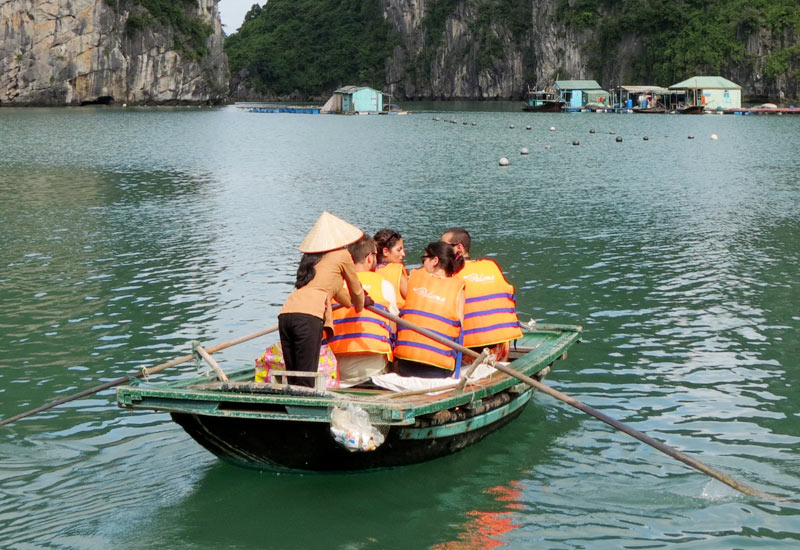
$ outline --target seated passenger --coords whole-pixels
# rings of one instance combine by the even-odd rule
[[[376,271],[392,284],[396,291],[398,306],[402,308],[407,292],[408,274],[403,263],[405,257],[404,242],[402,236],[396,231],[389,229],[381,229],[375,234],[374,239],[377,244],[377,266]]]
[[[368,380],[373,376],[384,372],[388,363],[393,359],[391,344],[391,337],[395,330],[394,323],[381,316],[366,309],[358,312],[352,307],[338,307],[333,312],[334,335],[328,344],[338,360],[340,387],[347,387],[359,384]],[[347,247],[354,261],[356,274],[365,292],[374,302],[374,306],[398,315],[394,289],[390,283],[373,271],[377,262],[376,242],[366,234],[362,239]]]
[[[440,241],[428,244],[422,257],[423,269],[414,270],[409,277],[407,298],[400,317],[408,321],[460,344],[464,311],[464,280],[452,276],[455,272],[462,268],[464,260],[446,243]],[[396,371],[398,375],[432,378],[458,377],[461,361],[461,354],[450,347],[435,341],[413,330],[399,326],[394,351],[397,360]]]
[[[448,243],[465,258],[465,266],[455,275],[466,282],[463,340],[465,346],[479,352],[487,346],[500,362],[507,360],[511,341],[522,336],[516,311],[516,305],[513,286],[506,281],[498,265],[490,259],[470,260],[471,238],[467,230],[459,227],[447,230],[442,236],[442,241]]]

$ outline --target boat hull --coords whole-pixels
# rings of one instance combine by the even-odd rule
[[[252,367],[227,372],[226,382],[203,376],[169,382],[134,381],[117,389],[117,402],[123,408],[167,412],[193,439],[220,458],[236,465],[259,469],[294,471],[357,471],[400,466],[422,462],[450,454],[477,442],[519,416],[531,399],[533,389],[515,377],[497,370],[475,379],[447,382],[435,390],[414,388],[404,391],[393,391],[379,387],[318,390],[284,384],[280,379],[254,383]],[[554,361],[565,358],[570,347],[580,341],[583,328],[569,325],[548,325],[526,330],[512,347],[511,354],[515,371],[541,381],[548,374]],[[338,443],[331,432],[332,409],[352,406],[367,414],[371,423],[386,439],[371,451],[353,452]]]
[[[309,471],[324,472],[368,470],[408,465],[423,462],[451,454],[478,442],[491,433],[501,428],[519,416],[530,400],[532,389],[507,399],[505,403],[485,413],[464,419],[427,426],[419,422],[407,427],[394,426],[389,429],[383,444],[370,452],[351,452],[335,442],[330,432],[330,424],[319,422],[304,422],[220,417],[178,413],[172,413],[172,418],[196,441],[220,458],[235,465],[264,470],[283,471]]]
[[[537,105],[533,105],[523,104],[522,110],[526,112],[553,112],[557,113],[561,112],[563,107],[564,103],[560,101],[554,101],[552,102],[545,102]]]
[[[694,105],[683,108],[677,109],[676,112],[678,114],[704,114],[705,106],[701,105]]]

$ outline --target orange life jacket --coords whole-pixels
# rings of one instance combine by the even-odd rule
[[[385,318],[366,309],[356,313],[355,308],[340,307],[333,310],[334,337],[329,341],[329,346],[335,354],[370,353],[385,354],[388,360],[392,360],[391,333],[390,326]],[[364,289],[374,301],[376,308],[388,311],[389,304],[382,292],[383,277],[374,272],[358,272],[357,275]]]
[[[487,259],[466,261],[463,269],[454,275],[466,282],[463,341],[465,346],[470,348],[488,346],[512,340],[522,336],[516,311],[516,305],[513,286],[506,281],[500,269],[494,261]]]
[[[409,277],[408,290],[405,306],[401,313],[401,318],[438,334],[460,344],[461,340],[461,325],[458,313],[458,296],[464,288],[464,281],[455,277],[445,278],[435,277],[423,270],[414,270]],[[402,359],[426,364],[452,371],[460,368],[462,354],[415,331],[398,326],[397,339],[394,350],[395,357]]]
[[[376,273],[380,274],[384,279],[391,283],[395,290],[396,300],[398,308],[403,308],[404,304],[404,299],[400,290],[400,283],[402,275],[408,276],[405,266],[401,263],[386,263],[376,268]]]

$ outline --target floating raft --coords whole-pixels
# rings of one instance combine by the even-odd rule
[[[743,115],[800,115],[800,108],[794,107],[790,107],[788,108],[748,108],[726,109],[722,112],[726,114]]]
[[[320,114],[322,108],[318,107],[308,107],[294,106],[278,107],[276,106],[272,107],[266,106],[268,107],[255,107],[248,109],[248,112],[255,113],[281,113],[304,114]]]

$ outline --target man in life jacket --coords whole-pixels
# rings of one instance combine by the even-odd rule
[[[444,231],[441,240],[453,246],[455,251],[463,256],[465,260],[464,268],[454,275],[465,280],[465,308],[463,338],[464,345],[479,352],[488,347],[500,362],[507,360],[511,341],[522,336],[516,311],[516,305],[513,286],[507,282],[498,265],[490,259],[471,260],[470,256],[471,238],[469,232],[460,226]]]
[[[392,334],[396,332],[394,324],[385,318],[366,309],[356,313],[354,308],[339,307],[333,310],[334,337],[329,341],[329,346],[336,356],[339,368],[340,386],[347,387],[359,384],[368,380],[373,376],[384,372],[388,363],[393,360],[392,349]],[[348,247],[354,261],[356,274],[368,296],[374,301],[374,307],[399,315],[394,288],[391,284],[374,271],[377,262],[376,255],[376,242],[366,234],[363,238]]]

